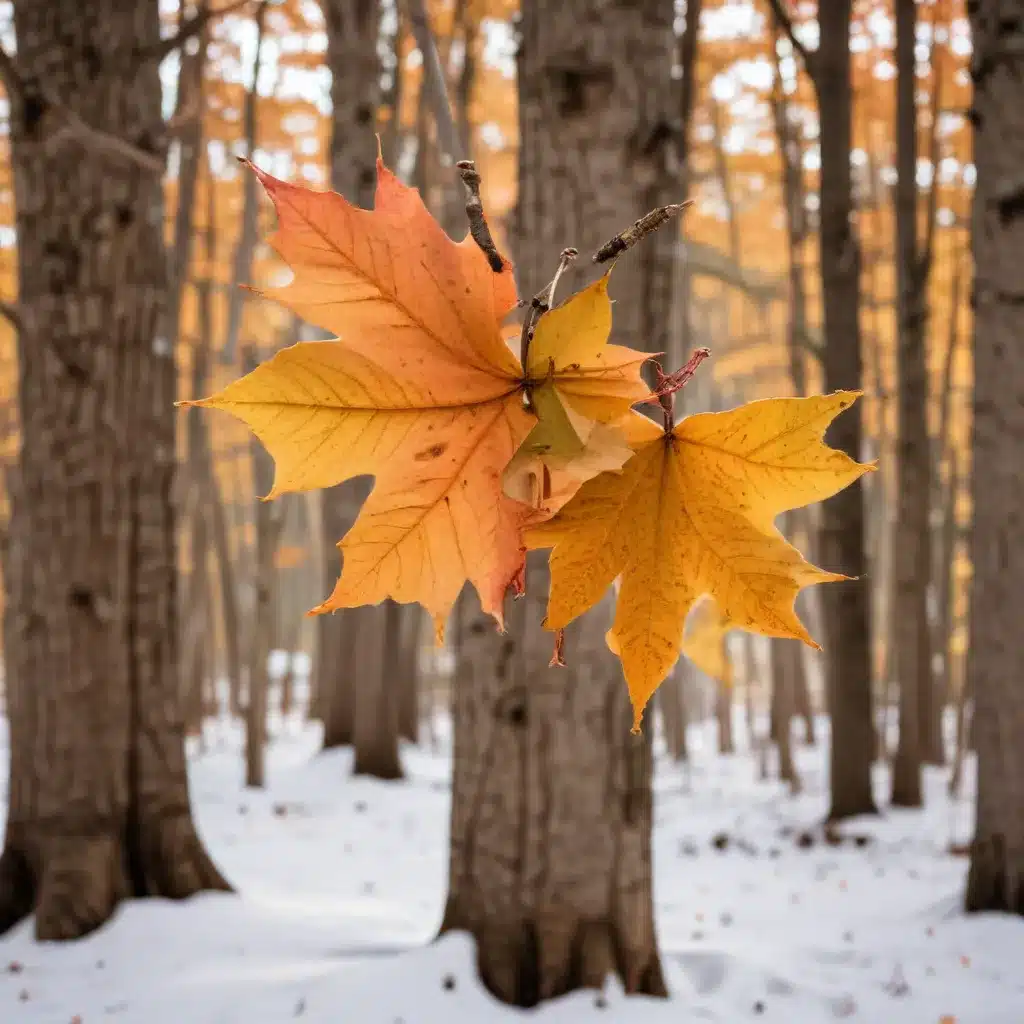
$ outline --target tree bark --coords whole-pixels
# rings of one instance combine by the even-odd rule
[[[977,179],[974,200],[972,242],[975,270],[974,309],[973,517],[969,536],[973,570],[967,662],[968,684],[975,703],[973,723],[978,769],[977,816],[966,895],[967,911],[1004,911],[1024,915],[1024,676],[1024,648],[1020,635],[1020,609],[1024,603],[1024,394],[1024,263],[1024,187],[1021,183],[1021,140],[1024,136],[1024,0],[1007,0],[994,4],[968,4],[974,44],[971,70],[975,88],[972,115]]]
[[[658,706],[660,707],[668,756],[677,763],[688,760],[686,704],[683,691],[685,683],[684,674],[687,663],[681,658],[674,671],[657,691]]]
[[[733,692],[732,687],[720,681],[714,681],[715,691],[715,708],[718,730],[718,753],[723,754],[735,754],[735,749],[732,724],[732,714]]]
[[[0,932],[35,908],[38,939],[77,939],[105,923],[121,900],[133,896],[184,898],[204,889],[228,889],[198,840],[190,814],[178,672],[176,511],[171,498],[175,469],[175,353],[165,334],[166,261],[161,173],[166,147],[157,61],[140,57],[161,41],[157,0],[79,2],[19,0],[13,11],[19,50],[7,77],[18,244],[19,306],[23,322],[18,339],[21,446],[12,501],[4,630],[11,747],[9,814],[0,871]],[[57,104],[100,132],[53,132],[62,120]]]
[[[898,181],[895,188],[896,258],[899,322],[897,350],[898,405],[896,530],[894,540],[894,654],[899,697],[899,740],[893,764],[892,804],[915,808],[922,805],[921,781],[923,724],[930,722],[934,686],[930,662],[931,648],[927,611],[927,586],[931,576],[931,530],[929,515],[931,453],[927,422],[929,393],[926,351],[926,293],[928,270],[918,239],[917,134],[917,60],[915,52],[917,16],[915,0],[896,0],[896,129]]]
[[[380,0],[321,0],[327,31],[327,65],[331,73],[332,128],[330,152],[331,188],[362,208],[372,208],[376,181],[376,116],[380,98],[380,62],[377,49],[380,21]],[[353,743],[357,696],[366,687],[376,692],[381,681],[356,676],[359,632],[362,628],[382,637],[386,612],[383,605],[364,613],[347,610],[319,617],[316,674],[324,725],[324,749]],[[329,592],[342,568],[337,544],[351,527],[370,488],[369,479],[360,478],[322,492],[323,542],[330,555],[325,571],[324,594]],[[380,659],[370,660],[382,671]]]
[[[399,652],[397,675],[398,697],[398,729],[400,737],[412,743],[419,742],[419,689],[420,677],[419,664],[421,629],[423,621],[422,611],[419,605],[401,606],[401,613],[396,624],[393,619],[389,619],[389,629],[388,644],[396,646]]]
[[[358,638],[351,670],[359,685],[355,706],[353,775],[368,775],[389,780],[402,778],[404,774],[399,753],[398,710],[398,696],[406,682],[398,677],[402,667],[401,646],[391,641],[400,629],[403,607],[388,599],[381,606],[353,609],[353,620],[359,620]]]
[[[449,890],[441,931],[468,930],[476,939],[481,980],[502,1001],[527,1007],[581,987],[601,987],[608,973],[618,974],[629,991],[665,995],[654,927],[651,868],[652,770],[649,735],[631,736],[628,695],[618,665],[596,644],[612,621],[607,601],[569,628],[565,641],[566,669],[549,669],[551,636],[540,628],[547,592],[544,556],[531,555],[527,595],[509,608],[508,634],[496,638],[492,621],[480,613],[475,597],[460,604],[457,623],[459,654],[454,690],[455,740]]]
[[[772,685],[770,714],[774,739],[778,755],[778,771],[780,779],[788,784],[792,795],[798,795],[803,787],[793,759],[792,731],[794,676],[795,660],[801,653],[796,646],[800,641],[771,639],[770,650]]]
[[[851,0],[829,0],[818,5],[819,47],[809,52],[794,38],[815,88],[819,111],[821,164],[820,179],[820,245],[825,343],[823,355],[825,391],[862,389],[860,306],[860,248],[853,222],[853,194],[849,154],[852,148],[852,66],[850,44]],[[826,587],[822,596],[827,644],[826,685],[832,727],[830,758],[830,821],[877,811],[871,788],[871,768],[875,746],[871,680],[870,593],[867,575],[864,491],[861,484],[849,487],[823,503],[821,531],[821,564],[852,579]],[[862,421],[859,406],[830,427],[829,443],[856,458],[861,457]],[[773,8],[784,8],[783,0],[772,0]]]
[[[619,975],[627,992],[665,995],[654,925],[651,873],[652,767],[649,733],[637,738],[629,733],[629,704],[620,666],[603,641],[611,616],[607,600],[569,628],[565,642],[566,669],[549,669],[552,635],[539,629],[548,590],[546,558],[531,555],[525,597],[507,607],[508,633],[500,636],[472,598],[460,603],[455,630],[458,650],[454,698],[454,760],[449,891],[442,931],[465,928],[476,940],[481,977],[492,993],[505,1002],[526,1007],[581,987],[601,987],[608,972]],[[674,52],[672,0],[649,0],[611,7],[599,0],[572,0],[557,7],[525,0],[519,30],[520,193],[514,228],[520,295],[533,295],[548,279],[564,246],[574,245],[587,254],[647,211],[643,204],[667,179],[674,112],[668,108]],[[652,339],[643,327],[670,314],[669,304],[645,309],[644,297],[672,295],[663,285],[672,275],[659,265],[657,288],[644,279],[652,260],[642,246],[615,269],[615,340],[642,346]],[[563,277],[562,297],[584,282],[579,267]]]
[[[253,579],[253,601],[249,639],[247,674],[248,683],[245,710],[245,743],[246,783],[248,787],[263,788],[265,784],[265,753],[268,726],[269,656],[275,645],[277,582],[275,558],[284,524],[284,517],[288,506],[285,500],[267,502],[259,500],[254,510],[256,540]],[[250,442],[254,484],[259,494],[267,494],[272,489],[274,472],[273,459],[254,436]],[[245,346],[242,351],[243,371],[248,374],[258,366],[259,360],[255,347]]]

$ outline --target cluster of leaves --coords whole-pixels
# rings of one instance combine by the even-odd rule
[[[856,480],[867,468],[822,443],[826,425],[858,396],[854,393],[755,402],[735,410],[672,421],[672,395],[697,365],[664,377],[656,394],[641,379],[647,354],[608,343],[612,323],[607,274],[557,307],[534,300],[522,330],[505,324],[517,301],[511,265],[492,252],[490,259],[469,236],[459,244],[449,239],[418,196],[380,162],[374,210],[359,209],[340,196],[285,183],[253,167],[276,208],[279,228],[268,241],[294,272],[292,283],[262,293],[337,336],[334,340],[293,344],[210,398],[188,403],[226,410],[246,423],[269,451],[277,468],[268,500],[286,492],[330,487],[359,475],[374,475],[374,488],[340,545],[344,568],[335,589],[314,614],[386,600],[421,603],[433,617],[438,635],[466,581],[501,629],[506,592],[523,592],[526,549],[550,547],[551,589],[545,626],[557,633],[589,609],[618,581],[617,613],[607,643],[621,657],[638,727],[644,706],[679,657],[686,616],[697,598],[710,593],[729,625],[815,644],[793,610],[795,596],[804,585],[844,578],[811,566],[773,526],[778,513],[826,498]],[[632,407],[660,400],[664,422],[658,423]]]

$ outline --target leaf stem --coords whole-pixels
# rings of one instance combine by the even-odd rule
[[[532,410],[531,388],[532,384],[529,369],[529,350],[537,322],[542,315],[551,309],[554,300],[555,292],[560,279],[565,271],[579,255],[578,250],[570,246],[561,251],[558,267],[551,282],[538,292],[530,302],[524,318],[520,341],[520,360],[523,373],[523,405],[526,410]]]
[[[700,364],[711,355],[709,348],[703,347],[694,350],[685,364],[678,370],[667,375],[658,361],[653,360],[656,378],[656,387],[646,402],[657,400],[663,411],[665,432],[670,434],[674,427],[674,395],[683,388],[694,375]]]

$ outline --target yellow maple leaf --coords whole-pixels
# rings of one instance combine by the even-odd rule
[[[542,519],[565,503],[584,481],[602,472],[619,470],[632,455],[618,422],[629,413],[630,407],[651,394],[639,375],[648,355],[622,346],[607,344],[613,321],[608,292],[609,273],[539,318],[528,354],[530,378],[541,382],[531,389],[531,403],[539,419],[504,472],[505,493],[533,506]]]
[[[586,482],[556,516],[526,532],[529,548],[550,548],[551,588],[545,626],[557,631],[598,602],[615,579],[621,578],[611,639],[622,661],[638,728],[645,705],[678,658],[685,618],[697,598],[710,593],[732,625],[774,637],[795,638],[817,647],[794,611],[795,596],[803,586],[847,578],[812,566],[777,530],[773,521],[782,512],[830,497],[871,469],[826,446],[821,438],[828,423],[860,395],[854,391],[810,398],[761,400],[727,412],[688,416],[666,433],[663,427],[636,413],[629,418],[627,432],[635,454],[619,474],[604,473]]]
[[[379,160],[374,210],[359,209],[339,195],[288,184],[253,168],[278,211],[278,229],[268,240],[295,274],[290,284],[261,292],[338,338],[289,346],[214,396],[189,403],[229,411],[251,428],[275,460],[275,479],[268,500],[286,492],[329,487],[359,475],[374,475],[375,484],[355,523],[342,540],[343,571],[333,593],[314,613],[393,600],[422,603],[440,629],[467,579],[477,588],[482,606],[501,626],[504,594],[521,576],[525,551],[521,529],[533,511],[502,491],[502,473],[538,418],[524,407],[523,392],[541,383],[525,376],[503,336],[502,322],[516,301],[510,264],[495,274],[471,237],[453,243],[429,213],[416,190],[403,185]],[[647,392],[638,374],[644,355],[606,346],[607,333],[576,366],[558,360],[549,376],[557,388],[600,419],[618,417]],[[593,295],[609,305],[599,285]],[[548,330],[560,325],[557,309]]]

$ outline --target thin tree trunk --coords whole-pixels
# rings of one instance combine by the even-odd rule
[[[959,685],[956,689],[955,718],[956,723],[953,758],[948,787],[949,797],[956,797],[961,794],[964,760],[969,749],[970,727],[970,713],[971,695],[968,687],[970,678],[962,671],[963,659],[959,658],[955,664],[961,666],[958,673]],[[952,689],[953,679],[952,678],[954,663],[951,659],[950,666],[950,688]]]
[[[808,231],[806,207],[806,190],[803,171],[804,153],[803,140],[791,117],[789,103],[783,81],[777,44],[773,47],[774,69],[772,100],[773,118],[782,167],[783,203],[786,210],[789,274],[787,347],[791,382],[795,396],[807,395],[807,355],[810,350],[820,357],[818,350],[811,347],[807,313],[806,276],[803,255]],[[816,738],[813,710],[805,662],[802,657],[796,661],[795,710],[804,720],[805,741],[813,744]],[[813,516],[806,514],[803,518],[804,532],[808,546],[815,549]],[[804,593],[798,595],[798,600],[805,610],[817,595]],[[813,560],[817,553],[812,551],[808,553]]]
[[[661,712],[668,756],[676,763],[688,760],[685,705],[682,692],[683,682],[683,672],[687,664],[681,658],[676,669],[657,691],[657,696]]]
[[[265,783],[265,751],[266,747],[269,680],[269,656],[274,646],[276,582],[275,557],[283,528],[287,502],[280,500],[272,502],[258,501],[254,512],[256,541],[255,564],[247,678],[248,682],[245,710],[245,746],[246,786],[263,789]],[[253,438],[251,444],[254,484],[260,494],[268,494],[273,484],[273,461],[260,442]],[[250,372],[258,365],[259,359],[254,347],[244,346],[243,351],[243,372]]]
[[[176,511],[171,499],[175,470],[175,359],[166,335],[167,256],[163,241],[162,167],[166,146],[157,60],[140,57],[160,45],[160,21],[157,0],[40,3],[20,0],[13,9],[18,51],[3,73],[9,102],[21,318],[18,345],[21,438],[9,526],[4,635],[10,738],[9,810],[0,873],[0,932],[33,910],[39,940],[77,939],[105,923],[123,898],[149,895],[182,899],[204,889],[228,888],[199,842],[190,813],[178,671]],[[51,137],[50,96],[88,125],[102,123],[103,133]]]
[[[900,705],[899,740],[893,764],[892,802],[895,806],[916,807],[922,805],[921,772],[924,737],[922,727],[931,721],[933,693],[927,601],[927,588],[932,565],[929,513],[931,456],[927,420],[929,395],[926,350],[926,296],[928,266],[918,239],[916,30],[917,16],[915,0],[896,0],[896,120],[898,181],[895,189],[896,247],[899,323],[897,351],[898,385],[897,517],[894,544],[895,597],[893,610],[895,663]]]
[[[206,673],[212,666],[205,662],[211,618],[208,557],[209,532],[207,511],[201,508],[202,496],[200,478],[203,466],[203,432],[205,421],[199,409],[193,409],[186,416],[186,469],[183,476],[192,499],[185,521],[190,527],[190,573],[183,591],[182,690],[186,704],[186,731],[191,734],[201,730]],[[186,121],[178,140],[177,204],[174,223],[174,238],[169,261],[169,293],[167,305],[168,338],[179,344],[180,316],[192,250],[197,188],[202,161],[203,119],[197,116]],[[202,109],[208,32],[205,27],[200,33],[196,53],[183,55],[178,80],[175,116],[185,116],[191,108]],[[198,336],[191,338],[192,352],[191,395],[205,393],[209,338],[200,319]],[[179,25],[188,8],[183,3],[179,10]],[[207,9],[205,1],[200,7],[200,13]]]
[[[742,670],[744,690],[744,705],[748,751],[753,752],[758,749],[757,721],[755,699],[755,691],[757,675],[756,662],[753,645],[753,635],[743,632],[740,638],[742,654]]]
[[[403,607],[388,599],[382,606],[356,609],[356,613],[361,619],[353,668],[360,685],[355,705],[353,774],[363,774],[386,780],[402,778],[404,774],[399,753],[398,698],[406,683],[398,677],[402,666],[401,645],[391,641],[400,633]]]
[[[1024,122],[1024,0],[1006,0],[998,4],[968,4],[974,49],[972,61],[975,189],[972,240],[974,260],[974,401],[972,451],[973,516],[970,531],[970,559],[973,567],[967,669],[968,685],[975,701],[973,723],[977,749],[977,817],[966,892],[966,910],[1024,913],[1024,677],[1024,645],[1021,641],[1020,609],[1024,604],[1024,464],[1020,454],[1024,432],[1024,300],[1024,190],[1021,185],[1020,144]]]
[[[216,562],[224,647],[224,669],[227,681],[229,709],[234,716],[241,713],[242,658],[239,598],[229,524],[223,498],[215,471],[209,420],[197,408],[188,410],[188,430],[194,430],[195,446],[195,477],[200,493],[200,503],[210,521],[210,533]],[[206,187],[207,193],[207,223],[203,232],[206,274],[197,287],[197,305],[199,332],[194,358],[202,361],[194,370],[192,395],[207,394],[214,343],[214,316],[213,305],[214,277],[218,254],[216,223],[215,187],[212,173],[207,163]]]
[[[779,779],[789,784],[791,795],[797,795],[802,787],[793,757],[792,740],[793,693],[795,656],[801,653],[795,648],[798,641],[771,639],[770,647],[772,687],[770,716],[772,720],[778,757]]]
[[[462,929],[474,935],[482,980],[504,1002],[528,1007],[581,987],[602,987],[609,972],[619,976],[627,992],[665,995],[653,915],[651,851],[652,810],[650,729],[637,738],[629,734],[629,705],[620,666],[604,644],[611,611],[607,600],[570,627],[565,640],[566,669],[549,668],[552,635],[539,629],[548,587],[546,558],[530,557],[525,597],[507,607],[508,633],[499,636],[472,596],[460,603],[455,630],[458,639],[454,705],[454,758],[449,889],[442,931]],[[667,108],[674,54],[672,0],[649,0],[613,7],[597,0],[572,0],[556,7],[526,0],[519,26],[520,189],[514,232],[521,295],[533,295],[548,278],[562,249],[571,244],[588,253],[646,211],[641,204],[662,186],[667,174],[673,110]],[[662,335],[671,312],[671,270],[658,265],[658,285],[645,280],[652,256],[641,249],[615,268],[615,338],[642,344]],[[582,268],[563,277],[563,296],[584,281]],[[669,300],[652,309],[647,300],[656,294]]]
[[[949,440],[953,385],[953,371],[959,346],[959,325],[962,306],[964,270],[959,246],[953,256],[955,262],[949,296],[950,310],[939,397],[940,408],[938,436],[933,447],[932,500],[938,522],[933,549],[932,585],[937,607],[931,636],[931,660],[934,676],[933,683],[939,707],[939,734],[937,740],[941,754],[945,760],[945,742],[942,715],[953,698],[950,663],[953,656],[950,647],[953,622],[954,568],[958,529],[956,507],[962,476],[957,452]],[[946,468],[946,476],[943,480],[943,464]]]
[[[697,70],[700,22],[703,0],[687,0],[684,14],[685,20],[679,43],[678,127],[676,131],[676,148],[674,164],[669,166],[679,180],[668,187],[668,192],[674,187],[676,193],[665,201],[680,202],[689,196],[692,185],[691,156],[693,115],[695,109],[698,83]],[[674,308],[669,324],[665,351],[672,366],[680,366],[688,358],[693,342],[691,260],[686,259],[677,267],[670,283],[661,283],[662,290],[671,286]],[[677,237],[670,231],[655,237],[650,243],[654,246],[677,245]],[[676,402],[681,413],[686,407],[686,390],[677,395]],[[685,752],[685,712],[682,746]],[[666,266],[667,254],[660,257]]]
[[[401,606],[401,612],[396,625],[393,618],[389,618],[388,646],[394,645],[400,653],[396,677],[398,692],[398,724],[399,736],[415,744],[419,738],[419,697],[420,681],[419,660],[423,618],[420,606],[416,605]]]
[[[718,750],[720,754],[731,754],[735,753],[732,723],[732,712],[733,694],[732,687],[720,681],[714,681],[715,687],[715,710],[717,723],[718,741]]]
[[[380,69],[377,48],[380,20],[380,0],[321,0],[327,31],[327,65],[332,75],[332,119],[330,180],[333,189],[360,207],[372,208],[376,182],[376,116],[380,98]],[[318,617],[316,685],[324,718],[324,750],[353,743],[357,698],[364,687],[369,694],[379,683],[356,674],[360,630],[382,631],[386,613],[382,606],[365,613],[347,610]],[[368,480],[360,477],[324,491],[322,498],[323,545],[330,557],[325,565],[324,594],[329,593],[342,568],[337,544],[352,525],[371,487]],[[383,665],[378,659],[366,664]]]
[[[820,181],[820,265],[822,277],[825,347],[823,355],[825,391],[862,389],[860,306],[860,247],[853,220],[853,195],[849,155],[852,148],[852,67],[850,43],[852,0],[829,0],[818,7],[819,47],[810,53],[794,38],[815,89],[819,111],[821,164]],[[869,585],[866,574],[865,492],[859,484],[842,491],[823,504],[820,562],[827,568],[847,574],[851,580],[828,587],[823,594],[826,639],[829,647],[826,669],[828,703],[832,724],[830,767],[831,792],[830,821],[877,811],[871,788],[871,768],[875,746],[875,725],[873,721]],[[829,443],[857,459],[862,453],[862,412],[857,406],[830,427]],[[777,13],[785,7],[783,0],[772,0]]]

